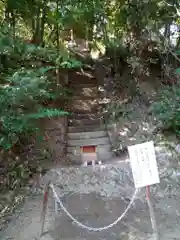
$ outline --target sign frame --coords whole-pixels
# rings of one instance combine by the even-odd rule
[[[136,188],[141,188],[147,186],[153,185],[159,183],[160,183],[159,175],[158,170],[154,145],[153,141],[143,143],[130,146],[129,145],[128,149],[130,160],[133,176],[135,187]]]

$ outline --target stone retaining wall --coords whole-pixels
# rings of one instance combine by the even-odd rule
[[[52,119],[48,119],[44,120],[43,124],[43,128],[44,132],[47,137],[48,144],[53,161],[58,162],[62,162],[66,153],[66,146],[67,128],[67,116],[63,116],[63,117],[54,118]]]

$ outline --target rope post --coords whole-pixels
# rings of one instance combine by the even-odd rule
[[[154,237],[155,240],[159,240],[159,235],[157,226],[156,219],[153,206],[151,199],[150,188],[150,186],[146,186],[146,194],[147,202],[149,209],[149,210],[151,221],[153,231]]]
[[[45,187],[43,202],[43,204],[41,216],[41,232],[40,236],[44,235],[43,234],[45,222],[45,220],[47,209],[48,200],[50,187],[51,181],[49,181]]]

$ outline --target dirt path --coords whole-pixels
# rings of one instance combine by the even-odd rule
[[[41,183],[42,187],[50,178],[54,184],[59,195],[70,212],[80,221],[87,225],[97,227],[107,225],[115,220],[123,211],[129,202],[134,190],[131,171],[127,164],[122,164],[117,161],[113,164],[109,164],[102,166],[73,168],[57,168],[53,169],[42,179]],[[54,204],[51,196],[48,206],[48,212],[46,220],[45,230],[46,234],[40,239],[49,240],[64,240],[77,239],[79,240],[86,239],[90,240],[95,239],[113,240],[122,239],[128,240],[147,239],[152,240],[152,232],[148,210],[144,194],[144,190],[142,190],[132,207],[124,219],[113,228],[106,231],[95,233],[83,230],[72,223],[72,221],[61,211],[56,215],[54,211]],[[155,208],[159,231],[163,240],[171,240],[180,239],[180,230],[179,226],[180,216],[180,212],[179,208],[180,204],[179,182],[177,168],[169,166],[169,170],[174,173],[162,175],[160,185],[152,186],[153,201]],[[0,233],[0,239],[5,240],[34,240],[39,239],[39,235],[41,226],[40,221],[40,212],[42,205],[42,196],[37,195],[28,198],[22,208],[17,211],[8,227]],[[159,164],[162,173],[164,165]],[[160,164],[162,155],[160,154],[158,160]]]

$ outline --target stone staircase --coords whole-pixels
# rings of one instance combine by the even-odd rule
[[[70,82],[69,87],[72,89],[73,93],[72,101],[69,104],[69,110],[72,114],[68,120],[67,152],[67,156],[70,162],[77,164],[92,164],[92,162],[97,163],[103,162],[109,160],[112,156],[110,141],[108,136],[104,122],[102,110],[103,110],[103,106],[100,102],[101,98],[101,93],[98,89],[98,83],[91,73],[85,73],[77,72],[69,78]],[[86,153],[86,158],[83,151],[84,147],[89,148],[94,147],[95,151]]]

